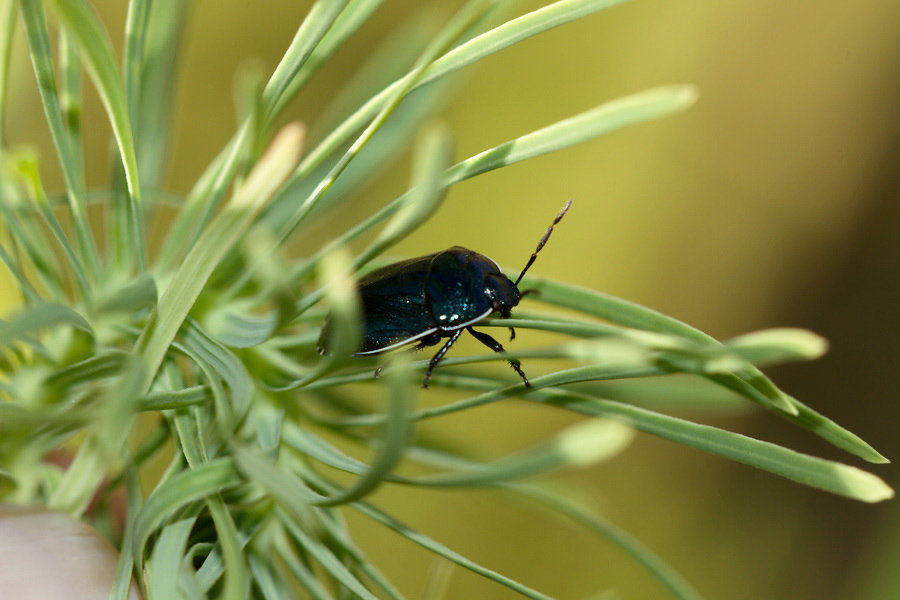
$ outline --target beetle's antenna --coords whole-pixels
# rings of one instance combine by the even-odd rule
[[[570,199],[561,210],[543,236],[538,244],[536,249],[515,282],[516,287],[517,286],[527,271],[532,265],[536,259],[537,255],[545,245],[553,231],[555,225],[559,223],[570,207],[572,203],[572,199]]]

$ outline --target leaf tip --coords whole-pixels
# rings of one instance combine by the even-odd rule
[[[635,430],[625,424],[615,420],[597,419],[591,419],[568,428],[557,437],[555,444],[557,450],[564,458],[567,463],[576,466],[585,466],[611,458],[624,450],[635,436]]]

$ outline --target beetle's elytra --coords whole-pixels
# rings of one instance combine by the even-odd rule
[[[551,224],[515,282],[502,273],[495,262],[482,254],[457,246],[435,253],[394,263],[366,274],[358,283],[362,314],[362,346],[356,355],[373,355],[417,342],[416,349],[437,345],[444,338],[449,338],[430,360],[423,384],[426,389],[433,371],[465,329],[469,331],[476,339],[495,352],[504,352],[503,347],[490,335],[475,330],[472,326],[495,312],[502,318],[510,318],[511,309],[517,305],[524,294],[518,288],[519,283],[549,238],[555,225],[563,218],[571,204],[570,199]],[[330,352],[330,316],[326,320],[318,344],[319,351],[324,355]],[[509,363],[523,380],[526,386],[531,386],[517,359],[509,359]],[[515,331],[510,327],[510,340],[514,339]]]

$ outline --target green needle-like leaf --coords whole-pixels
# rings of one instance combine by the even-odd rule
[[[456,564],[486,578],[509,588],[525,597],[535,600],[553,600],[552,598],[526,586],[510,578],[488,569],[443,545],[425,534],[410,527],[382,511],[368,504],[360,502],[351,506],[374,521],[390,529],[399,535]]]
[[[134,142],[124,88],[116,64],[115,55],[108,36],[93,8],[84,0],[53,0],[60,18],[80,45],[88,71],[92,78],[108,115],[118,147],[127,182],[130,204],[129,208],[132,243],[131,248],[122,248],[126,252],[130,250],[142,271],[146,260],[142,218],[143,211]]]
[[[6,135],[5,131],[7,112],[8,84],[15,27],[17,19],[17,0],[0,0],[0,150],[6,146]]]
[[[189,535],[196,522],[196,517],[188,517],[171,523],[162,528],[157,541],[154,545],[152,556],[147,565],[148,577],[148,589],[152,590],[153,594],[161,598],[179,598],[178,583],[180,578],[177,576],[181,571]]]
[[[146,381],[142,382],[141,393],[146,392],[170,345],[215,267],[230,248],[234,246],[249,226],[251,221],[289,172],[299,156],[304,132],[302,127],[295,125],[285,129],[273,143],[267,155],[262,158],[245,182],[236,192],[231,202],[210,226],[187,257],[161,298],[148,326],[137,343],[137,352],[146,366]]]
[[[168,515],[182,507],[240,483],[240,479],[232,461],[225,459],[219,459],[191,470],[183,471],[164,482],[148,497],[136,518],[133,551],[135,557],[142,557],[144,548],[148,539]]]
[[[92,329],[88,323],[79,313],[63,305],[49,303],[28,308],[22,311],[9,321],[0,321],[0,348],[10,348],[18,341],[24,340],[28,336],[46,328],[50,328],[65,324],[82,330],[91,333]]]
[[[555,469],[571,466],[585,466],[607,460],[620,453],[627,447],[634,435],[632,429],[618,422],[597,419],[586,421],[571,427],[539,447],[489,463],[475,465],[468,469],[449,473],[442,473],[404,480],[415,485],[438,486],[460,486],[491,485],[501,482],[524,478]]]
[[[410,193],[404,196],[404,202],[395,215],[393,220],[388,223],[374,242],[356,258],[356,266],[364,265],[404,238],[427,221],[440,207],[445,196],[441,175],[450,163],[452,148],[452,140],[448,131],[442,127],[432,127],[424,133],[414,155],[418,158],[413,167],[413,180]]]
[[[366,124],[397,91],[415,80],[415,86],[420,86],[445,76],[457,70],[540,33],[578,19],[621,2],[623,0],[563,0],[503,24],[453,49],[440,59],[435,61],[419,76],[408,75],[390,86],[372,98],[334,130],[303,161],[292,176],[289,184],[305,177],[328,156],[337,149],[357,130]]]
[[[390,406],[379,451],[371,466],[354,485],[319,505],[332,506],[357,501],[369,494],[378,486],[397,464],[401,458],[410,434],[410,425],[408,414],[414,396],[411,388],[405,361],[401,362],[388,377],[390,396]]]
[[[67,196],[74,220],[78,245],[81,257],[92,276],[96,276],[99,270],[97,255],[87,218],[87,204],[84,196],[83,167],[79,149],[73,145],[77,138],[70,122],[68,129],[64,124],[63,102],[58,92],[54,67],[51,55],[49,36],[43,4],[35,0],[21,0],[23,18],[32,61],[45,114],[59,159],[68,192]],[[67,58],[72,59],[67,43],[63,49]],[[65,103],[67,109],[71,108],[71,96],[66,96]],[[72,78],[71,67],[64,71],[67,80]],[[64,90],[72,91],[69,85]]]

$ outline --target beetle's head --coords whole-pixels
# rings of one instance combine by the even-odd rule
[[[485,287],[484,291],[485,295],[490,301],[494,311],[500,313],[502,318],[509,318],[511,309],[519,303],[521,295],[517,287],[508,277],[501,273],[489,274],[485,279]]]

